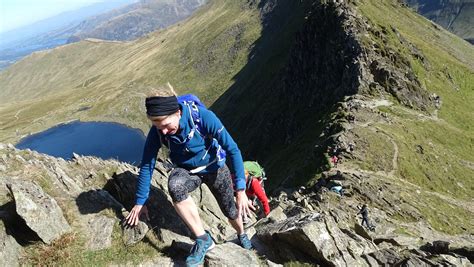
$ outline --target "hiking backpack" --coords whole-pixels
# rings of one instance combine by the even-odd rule
[[[262,185],[262,189],[264,189],[264,181],[268,179],[267,178],[264,169],[258,162],[254,161],[245,161],[244,164],[244,169],[248,172],[250,177],[249,178],[246,185],[246,191],[250,188],[252,181],[254,177],[259,180],[261,187]]]
[[[203,109],[207,109],[205,105],[202,103],[198,97],[192,94],[185,94],[177,97],[179,103],[183,104],[184,107],[188,109],[192,119],[193,127],[187,137],[185,143],[189,142],[193,137],[196,131],[204,140],[206,151],[206,156],[211,148],[216,148],[216,161],[220,162],[225,161],[226,153],[224,149],[220,145],[217,140],[212,134],[208,133],[206,128],[202,124],[202,120],[200,114],[199,108]],[[213,161],[209,165],[215,162]]]

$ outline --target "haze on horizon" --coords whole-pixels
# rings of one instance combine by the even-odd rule
[[[64,12],[73,10],[93,4],[108,1],[114,1],[112,0],[36,0],[0,0],[0,33],[7,32],[54,16]]]

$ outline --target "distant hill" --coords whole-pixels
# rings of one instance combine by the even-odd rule
[[[75,25],[81,21],[89,17],[97,15],[125,5],[127,5],[137,1],[138,0],[114,0],[112,1],[106,1],[97,3],[74,10],[64,12],[49,18],[33,23],[29,25],[14,29],[6,32],[0,33],[0,49],[5,49],[14,47],[18,45],[18,43],[24,42],[31,38],[37,38],[41,35],[48,33],[55,30],[66,28],[71,26],[71,24]]]
[[[0,34],[0,71],[19,60],[25,56],[35,51],[53,48],[66,43],[70,36],[76,32],[75,30],[81,21],[85,19],[137,1],[137,0],[112,0],[94,4],[74,10],[61,13],[55,16],[39,21],[35,23],[6,32]]]
[[[187,17],[196,9],[205,3],[207,0],[190,0],[186,1],[166,0],[142,0],[139,2],[131,5],[89,18],[83,21],[77,26],[76,31],[70,38],[68,42],[73,42],[87,38],[95,38],[107,40],[118,40],[122,41],[135,39],[157,29],[164,28],[181,20]]]
[[[164,28],[185,18],[200,6],[204,4],[207,0],[186,0],[182,1],[172,0],[142,0],[138,2],[134,0],[122,0],[118,1],[105,1],[109,4],[100,3],[74,11],[66,12],[28,27],[9,32],[2,35],[2,46],[0,46],[0,70],[7,67],[27,55],[35,51],[50,49],[67,43],[71,43],[86,38],[93,38],[109,40],[132,40],[157,29]]]
[[[414,8],[418,12],[424,16],[473,44],[474,44],[474,1],[468,0],[405,0],[407,4]]]

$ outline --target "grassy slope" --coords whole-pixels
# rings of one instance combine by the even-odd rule
[[[142,105],[143,95],[147,85],[153,85],[171,81],[182,94],[190,87],[209,104],[235,83],[237,74],[247,62],[251,45],[258,42],[261,28],[258,11],[236,1],[220,1],[216,0],[207,5],[191,18],[184,22],[131,43],[102,43],[84,41],[79,43],[57,48],[50,52],[38,53],[18,63],[0,74],[0,123],[0,141],[17,141],[22,134],[44,130],[59,122],[75,119],[117,121],[146,130],[147,124]],[[426,70],[417,59],[412,58],[396,39],[392,39],[390,45],[410,58],[414,69],[425,87],[441,96],[443,105],[439,113],[439,120],[419,120],[417,116],[398,106],[384,109],[398,119],[395,125],[378,125],[396,141],[400,149],[399,166],[397,175],[408,181],[433,191],[465,199],[473,195],[472,179],[474,172],[465,161],[474,163],[472,123],[474,119],[473,109],[470,104],[474,103],[473,74],[474,51],[468,44],[446,31],[434,28],[430,22],[390,1],[364,0],[358,5],[362,13],[376,25],[393,26],[407,39],[422,51],[431,66]],[[456,225],[447,231],[460,232],[470,217],[464,210],[444,205],[434,207],[419,205],[419,209],[438,229],[445,230],[449,223]],[[295,148],[303,148],[304,152],[296,153],[292,149],[280,151],[279,156],[269,162],[277,171],[286,169],[294,161],[300,161],[300,155],[312,153],[313,148],[308,146],[313,140],[314,134],[320,131],[316,122],[314,127],[300,135]],[[379,151],[384,145],[382,138],[372,138],[373,143],[367,147],[369,155],[377,155],[364,160],[364,167],[372,170],[385,169],[392,158],[382,161],[378,159],[392,154]],[[267,86],[266,81],[271,81],[283,60],[276,56],[269,56],[264,59],[265,71],[251,73],[255,66],[243,74],[254,76],[251,80]],[[436,219],[451,214],[451,210],[460,215],[442,221]],[[415,203],[413,194],[403,194],[407,202]],[[424,147],[424,155],[416,152],[416,145]],[[241,87],[249,76],[240,76]],[[286,51],[275,50],[278,55],[286,56]],[[441,199],[437,198],[429,201],[436,204]],[[283,28],[291,32],[293,26]],[[390,12],[392,20],[385,19]],[[302,172],[315,172],[311,168]],[[255,95],[264,93],[254,90]]]
[[[237,1],[217,1],[212,1],[187,20],[163,31],[156,32],[134,42],[126,43],[97,42],[85,41],[34,54],[0,73],[0,123],[0,141],[16,142],[23,134],[44,130],[60,122],[74,119],[116,121],[147,131],[147,121],[143,114],[142,102],[148,86],[158,85],[169,81],[174,85],[178,92],[183,93],[191,89],[208,103],[212,102],[227,88],[232,84],[232,77],[247,61],[250,46],[259,37],[260,23],[257,10]]]
[[[471,105],[474,101],[474,48],[466,42],[432,26],[430,22],[404,8],[393,8],[394,3],[389,1],[365,0],[359,6],[360,10],[377,27],[384,26],[388,28],[392,26],[398,30],[402,36],[417,47],[429,62],[428,66],[424,66],[422,62],[409,55],[407,49],[402,47],[397,39],[392,38],[388,45],[399,51],[410,60],[415,73],[425,87],[441,97],[442,106],[438,113],[438,118],[426,116],[411,112],[397,105],[380,109],[394,117],[395,123],[378,125],[395,140],[399,148],[398,171],[397,176],[422,188],[427,191],[431,191],[468,201],[474,196],[474,187],[472,183],[474,176],[474,110]],[[436,229],[452,233],[460,233],[472,227],[472,214],[460,207],[449,205],[439,197],[433,196],[422,198],[407,194],[402,197],[417,208]],[[375,160],[364,164],[374,165],[381,160]],[[423,154],[417,151],[417,146],[423,147]],[[390,20],[382,19],[390,12]],[[369,145],[369,154],[378,152],[371,150]]]

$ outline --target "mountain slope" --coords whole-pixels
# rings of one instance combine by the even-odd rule
[[[323,175],[329,167],[324,154],[328,147],[339,147],[342,163],[335,169],[345,173],[371,177],[370,182],[366,181],[369,191],[380,188],[378,197],[362,192],[364,201],[370,200],[399,218],[408,221],[417,221],[424,217],[438,230],[460,233],[472,227],[472,212],[464,206],[472,204],[470,180],[474,177],[473,129],[474,113],[470,106],[474,99],[472,87],[474,50],[470,45],[439,28],[435,27],[395,1],[361,1],[353,9],[334,9],[329,5],[315,5],[305,24],[296,37],[287,62],[269,77],[264,74],[274,63],[263,57],[257,66],[252,66],[254,76],[243,75],[213,106],[228,126],[232,128],[247,157],[264,163],[272,180],[272,187],[305,184],[310,185]],[[433,195],[419,196],[419,191],[437,192]],[[388,21],[383,18],[386,13],[392,14],[393,20]],[[454,197],[446,206],[444,196]],[[456,198],[462,201],[453,206]],[[401,198],[393,200],[393,193]],[[234,110],[242,111],[236,117]],[[439,204],[430,206],[429,202]]]
[[[83,21],[76,27],[75,31],[69,39],[69,42],[76,41],[87,38],[95,38],[107,40],[117,40],[122,41],[135,39],[155,30],[164,28],[177,22],[189,16],[196,9],[206,2],[203,0],[181,1],[143,0],[142,1],[96,16],[87,19]]]
[[[49,30],[44,32],[39,31],[34,35],[10,43],[0,50],[0,67],[4,68],[33,52],[53,48],[68,43],[76,42],[82,39],[91,38],[95,38],[109,40],[131,40],[136,39],[152,31],[164,28],[187,17],[199,7],[206,2],[203,0],[188,0],[184,1],[166,0],[143,0],[139,2],[125,5],[125,2],[114,2],[113,9],[105,4],[99,4],[93,5],[97,11],[86,17],[85,14],[90,14],[81,10],[73,12],[68,12],[60,16],[64,21],[64,17],[75,18],[75,20],[69,19],[67,24],[52,23],[53,19],[45,21],[41,24],[50,23],[57,26],[55,28],[49,27]],[[84,10],[89,11],[92,7]],[[118,3],[122,3],[119,8]]]
[[[76,10],[64,12],[60,14],[33,24],[6,32],[0,34],[0,71],[29,54],[35,51],[49,49],[66,43],[68,39],[77,27],[81,20],[131,3],[131,0],[114,0],[93,4]]]
[[[383,212],[385,227],[402,231],[418,229],[416,235],[424,235],[415,225],[428,222],[429,228],[453,234],[472,233],[472,205],[474,164],[472,120],[474,51],[471,45],[429,22],[394,0],[366,0],[347,4],[330,1],[274,1],[246,2],[212,1],[183,23],[130,43],[88,40],[33,55],[0,73],[1,123],[0,140],[15,141],[27,133],[43,130],[59,122],[75,119],[118,121],[147,131],[148,123],[143,113],[144,93],[148,86],[170,81],[182,93],[191,91],[199,95],[217,113],[239,144],[246,159],[256,159],[263,163],[269,175],[268,190],[277,192],[293,186],[304,185],[315,189],[318,179],[342,175],[344,186],[354,191],[347,203],[368,203]],[[328,147],[337,147],[342,163],[331,171],[325,156]],[[393,18],[390,22],[384,18],[389,12]]]
[[[232,83],[232,77],[246,62],[250,46],[259,37],[259,13],[245,3],[216,1],[196,12],[198,13],[181,25],[176,25],[164,31],[158,31],[145,38],[128,43],[87,40],[46,51],[35,53],[0,73],[0,104],[2,108],[2,138],[15,139],[26,133],[43,129],[45,125],[50,125],[77,117],[83,119],[131,122],[145,131],[147,127],[146,118],[141,116],[143,94],[149,86],[169,81],[183,92],[190,88],[209,103],[213,100]],[[85,106],[92,107],[85,112],[76,112]],[[9,118],[19,118],[14,121]]]
[[[88,17],[97,15],[133,2],[133,0],[112,0],[114,1],[109,1],[97,3],[71,11],[66,11],[50,18],[45,19],[32,24],[1,33],[0,38],[2,41],[0,45],[0,49],[11,48],[18,44],[19,41],[23,40],[23,42],[27,39],[67,26],[67,25],[76,23]],[[12,45],[15,41],[17,43]]]
[[[474,24],[474,4],[472,1],[444,0],[437,1],[415,0],[407,0],[406,2],[421,14],[431,20],[442,26],[455,34],[468,41],[474,44],[474,32],[473,28]]]

